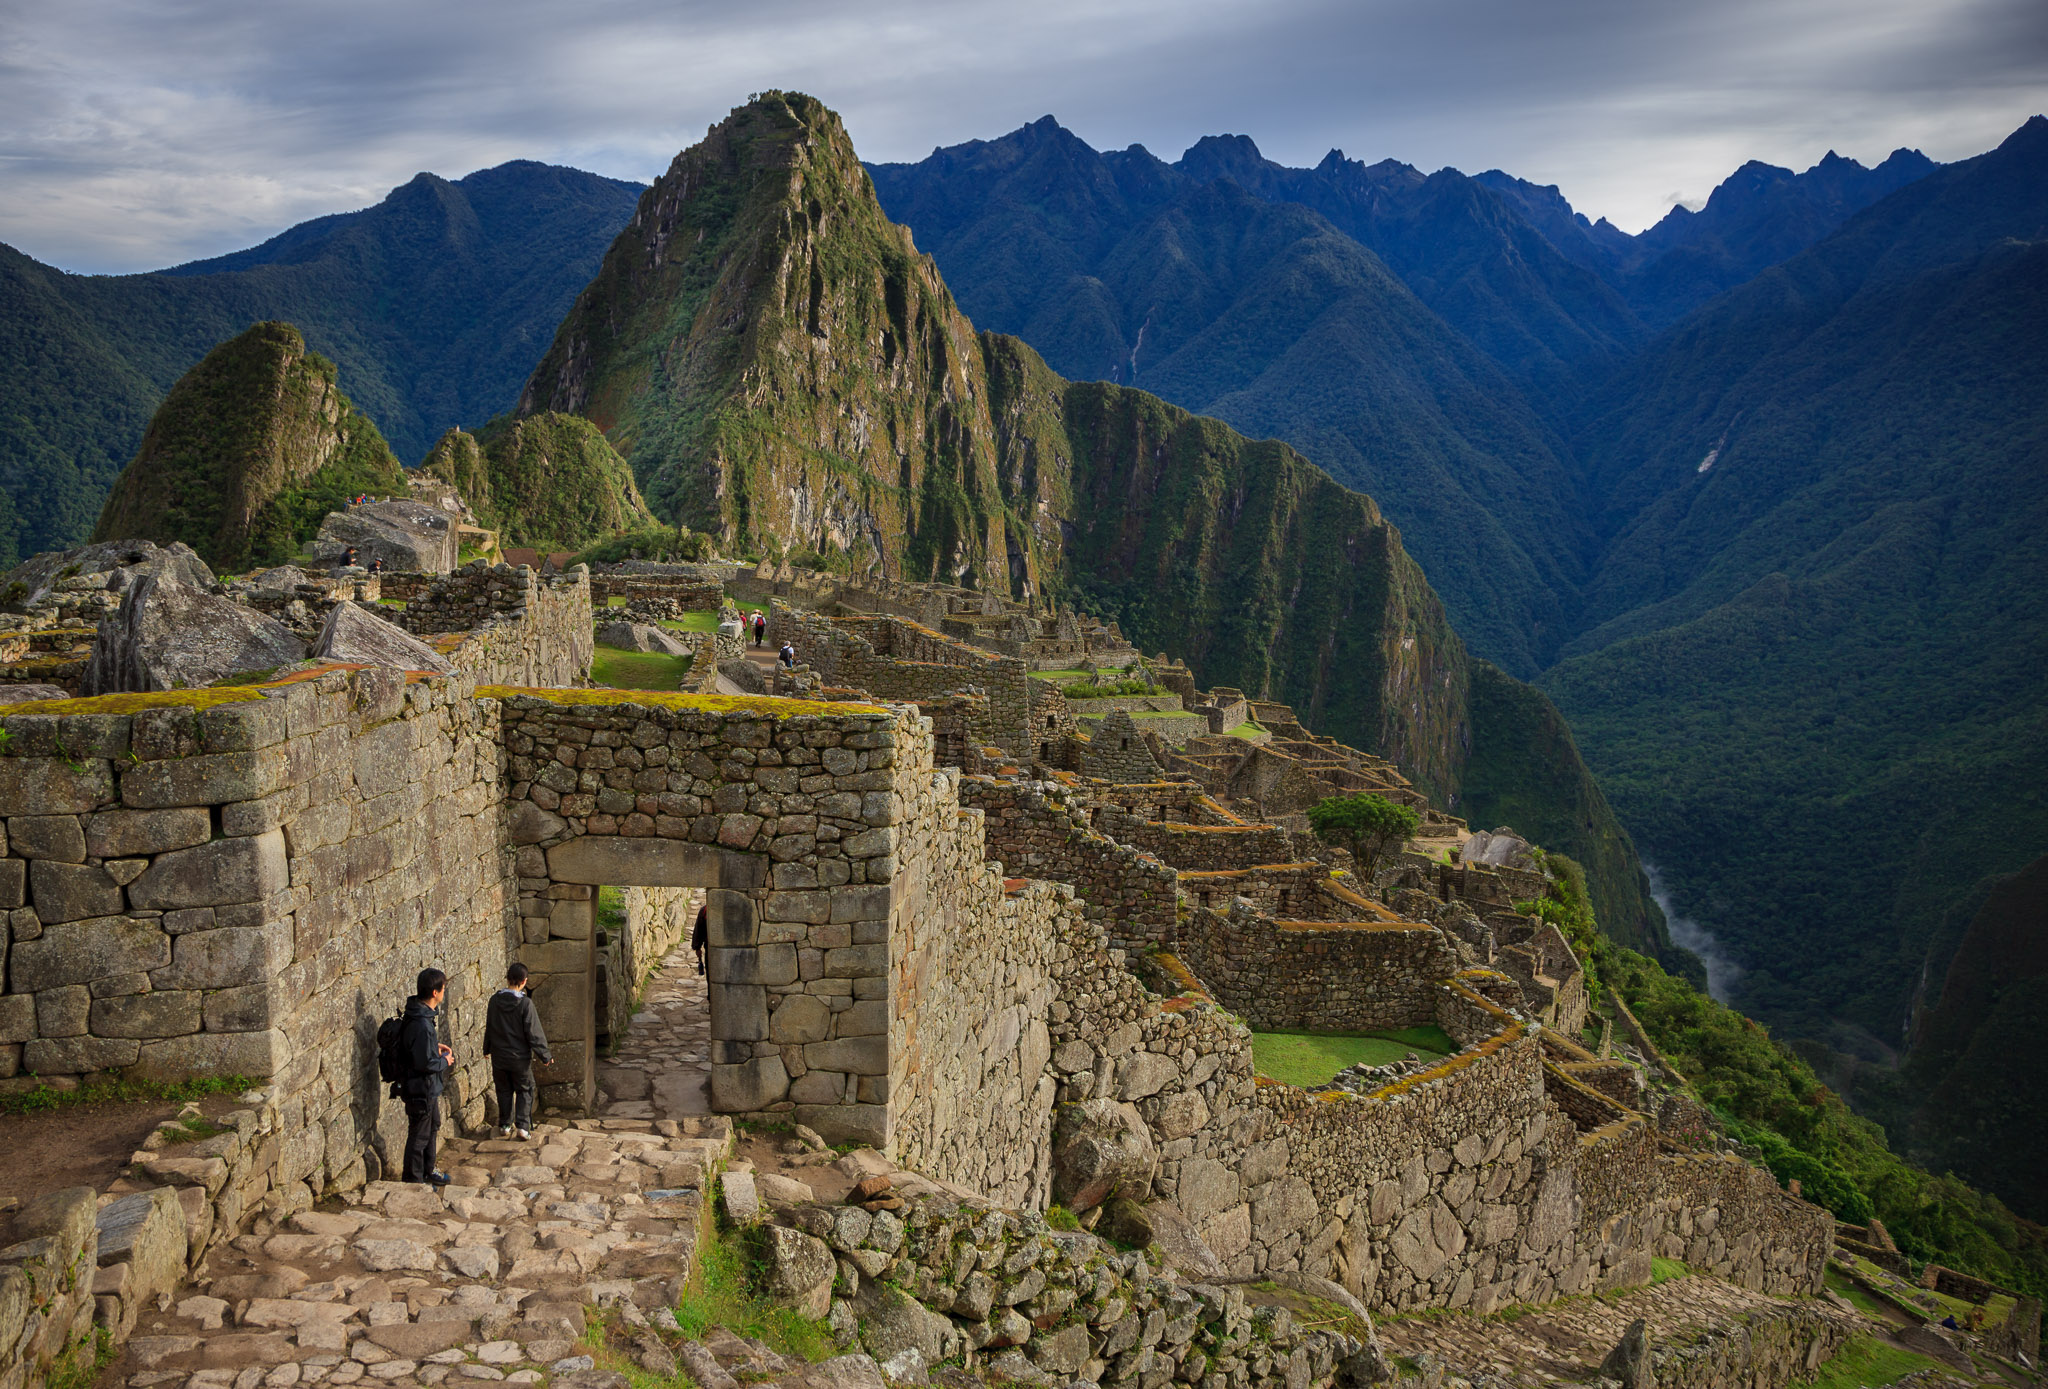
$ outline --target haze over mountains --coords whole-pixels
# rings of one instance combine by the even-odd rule
[[[305,224],[249,252],[156,275],[87,280],[0,251],[0,482],[24,553],[81,537],[165,388],[210,347],[262,318],[295,321],[403,459],[418,460],[439,431],[521,408],[579,413],[601,427],[664,519],[895,555],[921,572],[1068,584],[1144,641],[1200,660],[1204,682],[1269,686],[1362,739],[1379,738],[1460,811],[1587,856],[1614,930],[1655,946],[1662,931],[1635,889],[1631,827],[1678,897],[1746,968],[1738,997],[1922,1145],[2036,1214],[2048,1209],[2037,1177],[1999,1155],[2012,1107],[1978,1096],[1983,1133],[1953,1150],[1921,1116],[1925,1087],[1893,1091],[1863,1068],[1901,1051],[1992,880],[2048,850],[2047,631],[2038,598],[2048,567],[2048,121],[2035,118],[1989,155],[1940,168],[1905,150],[1871,170],[1832,156],[1804,173],[1747,164],[1704,205],[1631,238],[1518,178],[1328,158],[1311,170],[1273,165],[1244,137],[1212,136],[1169,165],[1141,149],[1098,153],[1050,120],[870,173],[875,194],[937,268],[861,209],[856,166],[837,161],[837,230],[762,224],[729,245],[804,255],[800,275],[684,251],[643,284],[630,256],[599,266],[642,190],[571,171],[514,163],[452,184],[423,175],[374,209]],[[1370,608],[1377,633],[1419,635],[1448,693],[1402,705],[1399,662],[1375,645],[1337,646]],[[1971,978],[2039,968],[2008,931],[1977,933]],[[714,303],[774,329],[786,359],[715,327]],[[1960,1004],[1942,1013],[1943,1056],[1983,1054]],[[700,200],[689,214],[715,245],[733,229]],[[1258,445],[1121,388],[1224,420]],[[642,228],[619,239],[628,252],[670,245]],[[895,266],[868,284],[844,278],[853,263]],[[1921,1067],[1963,1090],[1986,1073]],[[1310,463],[1379,505],[1319,485]]]

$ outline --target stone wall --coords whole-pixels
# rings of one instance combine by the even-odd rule
[[[1174,951],[1197,975],[1214,998],[1260,1031],[1381,1031],[1433,1023],[1442,980],[1458,970],[1457,956],[1448,939],[1433,926],[1404,921],[1283,922],[1233,904],[1228,912],[1194,908],[1178,932]]]
[[[95,1313],[93,1290],[97,1265],[98,1233],[95,1223],[95,1193],[88,1187],[72,1187],[35,1199],[12,1217],[8,1246],[0,1249],[0,1387],[15,1389],[42,1384],[57,1361],[75,1351],[89,1366],[92,1354],[89,1341]]]
[[[902,1214],[804,1205],[777,1212],[785,1227],[770,1231],[770,1242],[787,1268],[816,1270],[828,1279],[835,1263],[862,1270],[834,1285],[849,1298],[832,1309],[835,1321],[859,1319],[864,1349],[883,1362],[914,1346],[928,1363],[952,1357],[996,1382],[1056,1383],[1093,1382],[1108,1386],[1183,1383],[1263,1389],[1322,1389],[1348,1370],[1363,1379],[1364,1341],[1294,1316],[1283,1307],[1251,1305],[1243,1288],[1163,1278],[1144,1250],[1121,1251],[1088,1233],[1051,1231],[1038,1216],[990,1210],[943,1197],[921,1197]]]
[[[874,698],[892,701],[917,701],[975,689],[989,700],[990,737],[1010,756],[1028,761],[1035,756],[1049,759],[1060,741],[1075,732],[1075,723],[1062,694],[1048,682],[1032,679],[1023,660],[993,654],[900,617],[884,616],[828,619],[778,602],[771,604],[770,641],[775,645],[787,640],[796,646],[799,659],[816,670],[826,685],[862,689]]]
[[[1153,821],[1107,808],[1096,815],[1096,826],[1115,840],[1143,849],[1179,870],[1228,870],[1297,862],[1302,858],[1293,835],[1273,825],[1191,825]]]
[[[594,649],[588,570],[583,565],[543,578],[526,566],[491,565],[480,560],[433,582],[403,610],[384,613],[416,636],[463,634],[434,644],[456,669],[480,683],[569,688],[587,676]]]
[[[1112,945],[1127,949],[1171,940],[1177,920],[1178,882],[1173,870],[1139,851],[1095,833],[1071,804],[1071,794],[1055,784],[969,776],[959,783],[960,803],[985,814],[986,852],[1000,861],[1007,876],[1060,882],[1076,889],[1084,918],[1102,927]]]
[[[277,1187],[301,1191],[356,1184],[396,1155],[404,1118],[377,1083],[371,1043],[377,1023],[411,994],[415,972],[432,963],[450,972],[447,1036],[457,1052],[451,1104],[481,1122],[483,999],[504,965],[507,925],[494,706],[473,700],[466,683],[373,669],[311,673],[274,686],[118,698],[133,713],[8,717],[9,755],[0,759],[0,803],[13,811],[0,880],[8,906],[7,989],[0,999],[0,1062],[47,1078],[129,1068],[160,1080],[238,1074],[276,1083],[279,1095]]]
[[[1187,894],[1190,904],[1228,913],[1235,898],[1247,899],[1261,915],[1287,921],[1355,922],[1391,918],[1386,908],[1361,896],[1333,877],[1329,865],[1313,861],[1233,870],[1185,870],[1179,874],[1181,890]]]
[[[626,598],[630,607],[640,601],[673,613],[716,611],[725,599],[724,585],[718,581],[682,575],[673,576],[606,572],[592,573],[590,581],[592,603],[603,608],[614,597]]]
[[[895,769],[898,748],[922,747],[923,776],[930,777],[929,731],[911,710],[767,699],[746,702],[686,696],[504,690],[512,837],[519,843],[519,899],[529,967],[545,974],[558,1018],[542,1012],[551,1037],[590,1038],[590,1000],[577,993],[589,970],[589,942],[559,934],[557,896],[576,886],[640,885],[709,888],[713,1105],[722,1112],[757,1113],[787,1102],[797,1120],[836,1137],[889,1142],[890,933],[898,910],[896,822],[905,796],[916,791]]]

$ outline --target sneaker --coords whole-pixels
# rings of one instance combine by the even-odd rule
[[[501,1139],[510,1139],[514,1133],[514,1129],[510,1126],[503,1126],[498,1129],[498,1137]]]
[[[529,1130],[525,1129],[517,1129],[516,1134],[518,1141],[529,1141],[531,1136]]]
[[[429,1184],[439,1187],[449,1185],[452,1179],[448,1173],[438,1171],[433,1173],[426,1179]]]

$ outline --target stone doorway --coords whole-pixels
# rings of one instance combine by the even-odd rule
[[[710,1045],[721,1011],[730,1012],[731,1000],[697,973],[689,936],[700,907],[710,912],[712,946],[726,946],[723,920],[753,921],[755,907],[748,895],[764,872],[753,856],[665,839],[583,836],[544,850],[548,872],[546,942],[526,944],[519,953],[535,976],[535,997],[558,1064],[543,1079],[543,1103],[560,1110],[625,1118],[676,1118],[709,1112]],[[751,940],[723,953],[751,952]]]

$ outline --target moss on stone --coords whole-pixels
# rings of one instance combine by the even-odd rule
[[[889,711],[872,704],[814,701],[762,696],[732,696],[601,689],[565,689],[492,685],[477,687],[477,696],[503,700],[522,696],[568,706],[640,706],[699,712],[750,713],[778,719],[801,716],[883,715]]]
[[[122,693],[21,703],[0,710],[0,720],[17,716],[126,715],[157,708],[178,707],[202,709],[263,699],[260,687],[212,687],[143,693]]]

